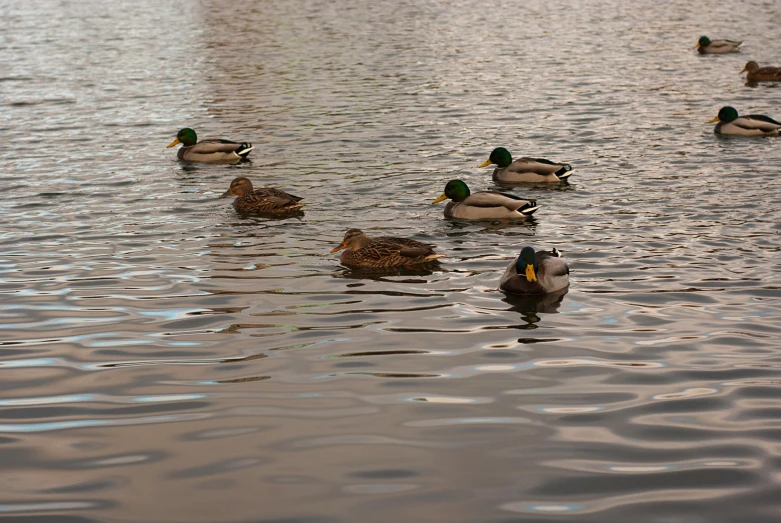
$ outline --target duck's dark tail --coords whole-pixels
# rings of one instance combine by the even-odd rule
[[[242,158],[246,158],[253,148],[252,144],[250,143],[241,143],[239,147],[235,150],[236,154]]]
[[[561,180],[565,180],[570,176],[574,173],[572,173],[572,168],[569,164],[565,164],[562,168],[555,172],[555,175]]]

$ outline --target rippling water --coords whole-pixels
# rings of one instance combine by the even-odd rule
[[[781,117],[781,88],[770,84],[750,89],[738,73],[748,59],[780,65],[781,7],[778,2],[693,2],[421,1],[103,2],[0,1],[0,127],[4,196],[0,203],[0,471],[0,516],[14,521],[297,522],[772,522],[781,520],[781,293],[779,232],[781,139],[722,139],[705,122],[729,103],[740,111]],[[571,162],[576,173],[565,187],[516,187],[512,192],[537,198],[542,208],[528,224],[468,224],[443,221],[442,206],[429,205],[450,178],[463,178],[474,188],[491,187],[490,169],[476,168],[500,144],[515,153]],[[373,234],[398,234],[433,243],[448,257],[433,274],[364,277],[343,270],[330,250],[352,226]],[[511,300],[495,290],[503,267],[526,245],[563,250],[572,268],[570,293],[544,300]],[[238,174],[305,197],[305,216],[284,220],[239,217],[220,195]],[[179,164],[166,146],[185,125],[202,135],[253,141],[252,163],[234,167]],[[747,41],[741,54],[699,57],[691,48],[701,34]]]

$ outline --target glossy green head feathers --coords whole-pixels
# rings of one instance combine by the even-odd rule
[[[498,167],[503,168],[509,166],[512,162],[512,157],[508,150],[502,147],[494,148],[489,157],[490,162],[497,165]]]
[[[448,198],[456,202],[464,201],[470,194],[470,191],[466,183],[461,180],[457,179],[449,181],[446,185],[444,193]]]
[[[706,36],[701,36],[698,41],[700,47],[706,47],[711,44],[711,40]]]
[[[177,134],[177,140],[185,146],[191,146],[197,144],[197,137],[196,133],[193,129],[189,128],[182,128]]]
[[[725,106],[720,109],[718,116],[719,121],[726,122],[730,122],[738,118],[738,113],[736,109],[730,106]]]

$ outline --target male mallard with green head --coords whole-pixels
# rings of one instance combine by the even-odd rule
[[[572,167],[568,164],[553,162],[547,159],[522,157],[514,160],[508,150],[502,147],[498,147],[491,152],[488,160],[478,167],[482,168],[493,164],[497,165],[493,173],[493,180],[499,183],[521,183],[525,182],[538,183],[559,183],[567,179],[572,173]]]
[[[166,147],[170,148],[178,144],[184,145],[178,151],[177,155],[180,160],[191,162],[219,164],[234,164],[245,160],[253,147],[249,142],[239,143],[223,139],[209,139],[198,142],[196,132],[188,127],[179,131],[175,140]]]
[[[386,236],[371,238],[358,229],[350,229],[346,233],[341,244],[330,251],[333,253],[344,250],[340,257],[341,264],[352,269],[375,271],[421,268],[445,255],[435,253],[431,245],[405,238]]]
[[[749,115],[739,116],[737,110],[730,106],[726,106],[721,108],[717,116],[706,123],[720,122],[714,127],[714,133],[724,135],[751,137],[778,136],[781,128],[781,123],[767,116],[761,115]]]
[[[450,199],[444,210],[444,217],[449,218],[475,220],[506,219],[528,219],[539,207],[535,200],[526,200],[513,195],[490,191],[482,191],[472,194],[464,181],[460,180],[451,180],[446,184],[444,193],[431,203],[437,203],[446,199]]]
[[[279,189],[266,187],[255,190],[250,180],[245,177],[237,177],[232,181],[228,190],[219,197],[225,198],[231,195],[237,196],[232,204],[237,211],[244,213],[254,213],[268,215],[285,215],[300,211],[303,206],[299,201],[303,198],[286,193]]]
[[[726,53],[739,52],[743,42],[741,41],[735,41],[723,39],[719,40],[711,40],[706,36],[700,36],[698,43],[693,47],[697,48],[700,54],[722,54]]]
[[[501,278],[499,287],[502,291],[513,294],[526,295],[540,295],[558,291],[566,288],[569,284],[569,267],[555,248],[551,251],[541,251],[537,252],[531,247],[526,246],[522,249],[518,258],[510,262]]]

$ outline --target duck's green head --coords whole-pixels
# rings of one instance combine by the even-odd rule
[[[194,130],[190,128],[185,128],[178,131],[176,139],[167,146],[169,148],[181,143],[182,145],[187,146],[191,146],[197,144],[197,136]]]
[[[712,123],[718,121],[725,122],[730,122],[738,118],[738,113],[736,109],[730,106],[725,106],[720,109],[718,116],[707,122],[708,123]]]
[[[537,281],[536,273],[538,269],[538,265],[535,252],[533,248],[527,246],[522,249],[518,258],[516,261],[516,270],[517,274],[525,274],[527,281],[533,283]]]
[[[508,150],[502,147],[498,147],[493,150],[490,155],[488,160],[483,163],[478,167],[485,167],[492,164],[496,164],[499,168],[504,168],[508,166],[512,163],[512,157]]]
[[[710,45],[711,44],[711,40],[706,36],[701,36],[698,41],[698,43],[694,46],[695,48],[700,47],[706,47]]]
[[[450,199],[456,202],[464,201],[470,194],[470,190],[464,181],[456,179],[458,180],[452,180],[447,183],[443,194],[432,202],[433,204],[438,203],[446,199]]]

